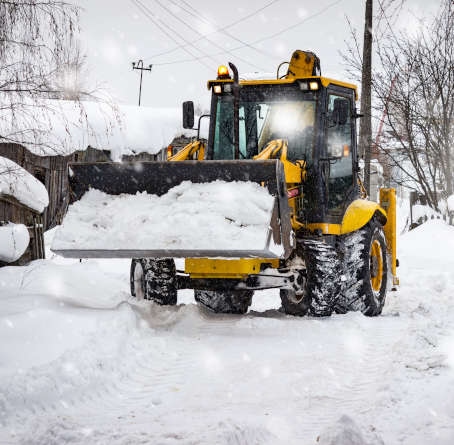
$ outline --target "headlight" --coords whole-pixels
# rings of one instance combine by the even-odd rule
[[[318,82],[314,81],[309,82],[310,90],[317,90],[319,89],[319,85]]]

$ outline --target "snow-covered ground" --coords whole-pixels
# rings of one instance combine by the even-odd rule
[[[435,219],[399,238],[400,289],[390,293],[382,316],[370,319],[355,312],[323,319],[289,317],[278,312],[279,302],[277,291],[256,292],[252,309],[246,316],[212,315],[196,307],[190,291],[180,291],[178,307],[165,307],[131,300],[128,289],[128,260],[76,261],[54,258],[34,262],[27,267],[7,267],[0,270],[0,443],[44,445],[79,444],[287,444],[358,445],[371,444],[446,445],[454,443],[454,229]]]

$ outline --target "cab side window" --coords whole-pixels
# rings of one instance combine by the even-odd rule
[[[347,97],[334,94],[329,94],[328,99],[326,141],[327,156],[332,159],[330,163],[328,194],[328,209],[333,214],[342,213],[344,204],[352,190],[354,177],[353,179],[352,149],[353,145],[352,130],[352,110],[351,99]]]

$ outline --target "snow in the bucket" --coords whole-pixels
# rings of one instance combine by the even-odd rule
[[[49,198],[48,193],[45,187],[41,182],[20,166],[7,158],[0,156],[0,194],[8,195],[13,197],[23,204],[41,213],[49,203]]]
[[[210,183],[197,184],[186,181],[170,189],[167,193],[160,197],[143,192],[132,195],[125,194],[113,196],[94,189],[88,191],[81,199],[70,206],[61,227],[55,236],[52,248],[56,250],[75,249],[100,249],[197,250],[264,250],[266,245],[274,199],[265,188],[255,183],[247,182],[227,182],[218,180]]]
[[[10,263],[19,259],[27,249],[30,239],[28,230],[25,225],[21,224],[8,223],[0,226],[0,261]]]

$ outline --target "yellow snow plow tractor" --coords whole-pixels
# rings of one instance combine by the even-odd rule
[[[53,250],[63,256],[81,258],[132,258],[130,277],[132,295],[168,305],[176,304],[178,289],[194,289],[196,302],[216,312],[244,313],[248,310],[255,290],[279,288],[283,312],[294,315],[328,316],[333,312],[343,313],[352,310],[373,316],[381,313],[389,284],[398,285],[396,273],[396,199],[394,189],[381,189],[379,203],[367,200],[359,176],[356,130],[356,86],[320,76],[320,61],[314,53],[297,50],[293,54],[286,74],[273,79],[241,79],[234,64],[219,67],[217,79],[207,82],[211,95],[211,105],[208,141],[195,140],[163,162],[72,164],[69,177],[73,201],[84,201],[94,188],[103,194],[98,214],[108,208],[107,196],[155,196],[151,209],[139,218],[144,224],[142,232],[151,231],[156,219],[164,220],[165,229],[151,237],[109,246],[107,230],[112,219],[106,216],[101,224],[104,229],[95,236],[92,243],[78,243],[77,232],[65,243],[53,246]],[[209,202],[207,213],[222,201],[220,218],[209,217],[191,225],[205,199]],[[194,109],[192,101],[183,103],[183,127],[192,129],[194,125]],[[187,225],[182,239],[176,236],[182,223],[175,220],[177,213]],[[176,270],[175,257],[185,258],[184,270]],[[248,192],[233,191],[239,184],[253,184]],[[190,186],[199,187],[200,194],[185,194]],[[217,192],[219,186],[232,185],[232,192]],[[251,243],[255,231],[263,230],[263,235]],[[124,205],[120,220],[129,210]],[[248,237],[240,238],[249,229]],[[222,213],[228,207],[230,214]],[[271,198],[262,197],[261,191]]]

